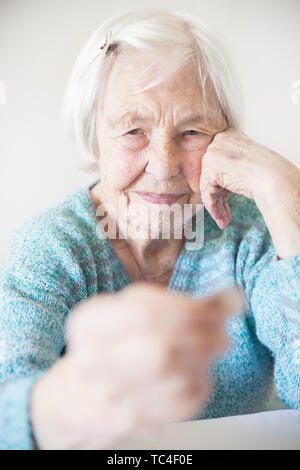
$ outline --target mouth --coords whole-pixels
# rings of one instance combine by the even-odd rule
[[[140,197],[149,202],[155,204],[172,204],[176,201],[183,196],[188,194],[189,193],[173,194],[160,194],[156,193],[146,192],[135,191],[135,193],[139,195]]]

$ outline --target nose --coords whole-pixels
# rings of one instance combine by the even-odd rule
[[[173,177],[177,176],[180,172],[180,164],[178,152],[174,147],[173,143],[168,140],[158,142],[149,149],[149,153],[148,162],[145,168],[145,172],[153,175],[157,181],[166,181]]]

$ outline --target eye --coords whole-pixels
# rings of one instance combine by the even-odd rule
[[[201,135],[202,133],[195,130],[187,130],[185,133],[185,134],[190,135]]]
[[[129,135],[141,135],[137,132],[142,132],[141,129],[137,128],[138,129],[133,129],[128,132]]]

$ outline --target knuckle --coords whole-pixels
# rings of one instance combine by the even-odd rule
[[[201,167],[202,174],[206,172],[209,168],[212,163],[211,162],[211,158],[210,158],[212,151],[211,149],[208,149],[202,158]]]
[[[164,291],[163,287],[157,284],[149,284],[144,281],[139,281],[127,287],[121,291],[124,294],[130,294],[131,296],[141,298],[139,299],[144,300],[144,296],[146,296],[146,298],[151,298],[154,296],[159,296],[163,295],[165,291]]]
[[[222,132],[217,132],[219,133],[215,134],[213,141],[215,142],[219,142],[224,139],[222,138],[224,137]],[[228,133],[228,130],[227,131]]]
[[[159,347],[160,351],[160,357],[159,372],[164,374],[174,369],[181,355],[182,349],[179,345],[172,341],[167,340],[161,342]]]

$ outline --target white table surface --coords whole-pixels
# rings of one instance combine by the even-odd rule
[[[300,450],[300,412],[293,410],[277,410],[253,414],[198,421],[190,421],[168,424],[165,428],[154,433],[145,432],[130,436],[118,443],[114,450],[134,449],[139,450],[143,449],[154,450],[189,450],[204,449],[211,450],[215,449],[222,450],[284,449],[295,449]]]

